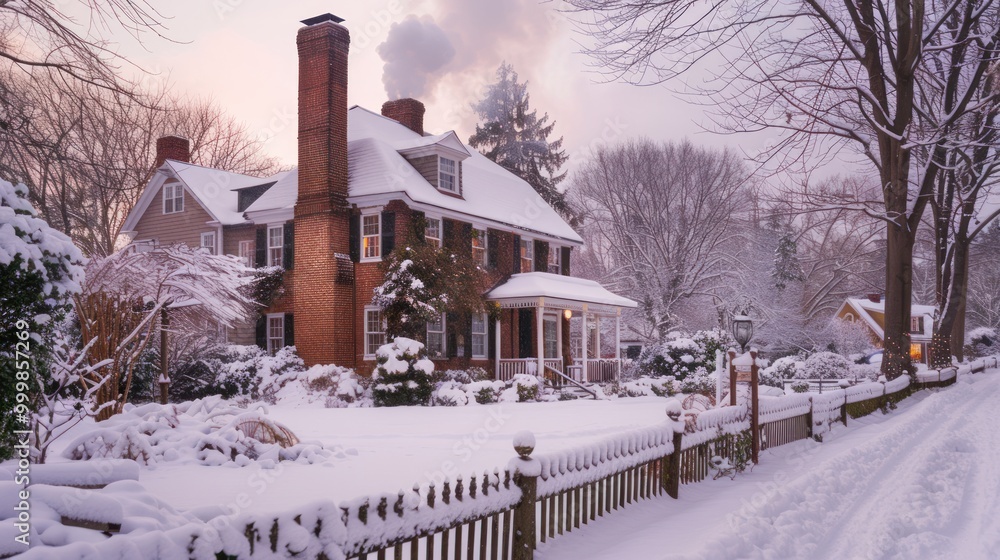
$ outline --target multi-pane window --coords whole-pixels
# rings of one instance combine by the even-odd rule
[[[201,248],[207,250],[211,254],[215,254],[216,244],[215,232],[205,232],[200,234],[200,244]]]
[[[239,256],[240,258],[246,266],[250,267],[255,265],[254,261],[255,251],[254,240],[243,240],[239,242]]]
[[[267,340],[268,352],[273,355],[284,346],[284,315],[281,314],[277,315],[268,315],[267,322]]]
[[[488,349],[488,335],[487,314],[473,314],[471,322],[472,348],[472,358],[486,358]]]
[[[545,317],[543,321],[543,332],[544,358],[554,358],[558,357],[558,343],[557,320],[555,317]]]
[[[183,212],[184,208],[184,193],[183,186],[179,184],[168,184],[163,186],[163,214],[167,214]]]
[[[426,225],[425,228],[425,239],[427,243],[439,248],[442,246],[441,231],[442,227],[442,223],[441,219],[433,218],[425,218]]]
[[[426,349],[429,356],[434,357],[441,357],[445,356],[445,317],[442,313],[435,321],[431,321],[427,323]]]
[[[472,248],[472,256],[475,262],[484,268],[487,266],[487,230],[473,229]]]
[[[363,252],[362,257],[365,259],[377,259],[381,257],[380,248],[380,235],[381,231],[380,224],[381,215],[377,214],[362,216],[362,240]]]
[[[548,256],[547,271],[553,274],[561,274],[561,248],[551,244],[549,246]]]
[[[526,239],[522,239],[521,242],[520,252],[521,260],[521,272],[524,273],[533,271],[534,253],[532,240]]]
[[[368,356],[374,356],[379,347],[385,344],[385,324],[383,320],[381,311],[378,309],[365,309],[365,354]]]
[[[283,225],[268,226],[268,266],[283,266]]]
[[[911,333],[923,333],[923,317],[917,316],[911,316]]]
[[[451,192],[457,192],[457,176],[456,169],[457,165],[455,160],[450,159],[443,157],[439,157],[439,188]]]

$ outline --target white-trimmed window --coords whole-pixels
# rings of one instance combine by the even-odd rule
[[[167,214],[183,212],[184,208],[184,190],[182,185],[177,183],[173,183],[164,185],[162,190],[163,194],[163,214]]]
[[[911,333],[923,333],[923,316],[911,316]]]
[[[487,249],[487,230],[483,229],[473,229],[472,248],[472,256],[475,262],[479,264],[481,267],[486,268],[488,264]]]
[[[557,324],[558,318],[553,316],[545,316],[543,319],[543,346],[545,358],[558,358],[558,337]]]
[[[551,244],[549,246],[548,255],[547,272],[554,274],[562,274],[561,261],[561,247]]]
[[[252,240],[241,240],[239,243],[239,256],[246,266],[252,267],[256,264],[254,262],[255,258],[255,242]]]
[[[532,240],[522,238],[520,242],[521,270],[522,273],[531,272],[534,270],[533,262],[534,264],[534,248]]]
[[[385,323],[383,319],[381,310],[377,308],[365,308],[365,356],[373,359],[379,347],[385,344]]]
[[[487,358],[488,350],[488,320],[487,316],[484,312],[483,314],[473,314],[471,320],[472,352],[472,358]]]
[[[268,233],[267,237],[268,241],[268,266],[283,266],[283,246],[284,242],[283,235],[284,225],[268,226]]]
[[[444,357],[446,349],[445,337],[446,327],[445,314],[438,315],[437,321],[427,322],[426,343],[427,354],[431,357]]]
[[[216,232],[204,232],[200,234],[200,247],[207,250],[211,255],[216,253]]]
[[[425,239],[427,243],[439,248],[442,246],[442,220],[438,218],[425,218],[426,225],[425,228]]]
[[[284,314],[267,314],[267,344],[268,352],[273,355],[281,348],[285,345],[284,340],[285,329]]]
[[[457,170],[457,164],[455,160],[439,156],[439,188],[443,190],[456,193],[458,192]]]
[[[381,215],[377,213],[376,214],[362,215],[361,227],[362,229],[362,260],[376,260],[381,258],[381,248],[380,244],[381,232]]]

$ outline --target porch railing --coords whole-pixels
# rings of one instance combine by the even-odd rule
[[[610,359],[586,359],[586,374],[580,379],[580,371],[584,368],[580,360],[576,360],[570,371],[564,371],[563,358],[550,358],[544,360],[544,366],[566,374],[578,381],[586,383],[609,383],[618,379],[620,371],[620,360]],[[537,368],[537,358],[522,358],[520,359],[500,359],[499,364],[499,369],[496,374],[497,380],[508,381],[518,374],[525,374],[538,375]]]
[[[610,359],[586,359],[586,378],[584,381],[591,383],[609,383],[618,379],[620,370],[620,360]],[[580,365],[578,360],[575,365]]]
[[[519,359],[500,359],[499,370],[497,371],[496,378],[502,381],[508,381],[518,374],[525,374],[538,375],[537,366],[538,358],[523,358]],[[550,358],[544,360],[544,366],[555,370],[561,372],[563,371],[563,362],[562,358]]]

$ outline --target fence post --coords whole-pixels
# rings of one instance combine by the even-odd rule
[[[519,457],[511,461],[509,468],[514,471],[515,482],[522,491],[522,496],[513,512],[513,560],[533,560],[533,554],[536,543],[536,513],[537,479],[540,474],[540,463],[530,457],[535,445],[535,437],[530,431],[521,431],[514,435],[514,448]]]
[[[751,415],[752,445],[752,462],[756,465],[759,461],[759,451],[761,447],[761,435],[759,421],[759,408],[758,385],[759,376],[757,362],[757,353],[755,349],[751,349],[750,354],[752,359],[750,387],[751,391],[751,405],[750,409]]]
[[[814,438],[814,411],[813,413],[814,405],[813,399],[811,396],[809,397],[810,407],[807,416],[807,438]]]
[[[844,426],[847,426],[847,392],[845,388],[845,397],[844,402],[841,408],[842,421]]]
[[[683,410],[680,402],[674,399],[668,404],[666,412],[671,424],[673,436],[673,449],[666,467],[663,471],[663,479],[662,483],[670,497],[677,499],[679,495],[679,487],[681,471],[681,457],[682,439],[685,427],[682,417]]]
[[[729,363],[729,375],[730,383],[729,387],[730,393],[730,406],[736,406],[737,402],[736,397],[736,381],[737,377],[735,365],[732,363],[736,356],[736,352],[733,348],[728,351]]]

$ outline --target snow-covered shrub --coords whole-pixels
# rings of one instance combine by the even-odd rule
[[[516,374],[508,383],[506,388],[500,395],[498,400],[501,402],[523,402],[538,401],[540,394],[541,384],[538,378],[532,375],[524,374]]]
[[[760,368],[758,372],[759,378],[759,384],[761,385],[779,388],[783,388],[783,378],[779,375],[773,367]]]
[[[879,364],[851,364],[849,372],[849,377],[858,382],[871,381],[876,381],[881,374]]]
[[[254,401],[261,400],[274,405],[277,391],[281,388],[277,380],[286,374],[305,370],[304,363],[297,355],[294,347],[282,347],[273,356],[257,346],[228,345],[224,348],[219,356],[205,361],[218,374],[212,389],[226,398],[238,398],[245,401]]]
[[[489,404],[497,402],[501,394],[504,390],[506,386],[504,382],[497,380],[482,380],[472,382],[465,386],[466,391],[477,404]]]
[[[798,360],[796,356],[786,356],[777,359],[767,368],[773,375],[781,379],[791,379],[796,377],[796,372],[802,368],[803,362]]]
[[[293,369],[282,375],[270,385],[275,388],[274,399],[276,404],[291,404],[298,405],[319,403],[328,408],[337,408],[371,406],[371,398],[353,370],[333,365],[315,365],[306,370]]]
[[[641,377],[632,381],[621,383],[610,391],[621,397],[656,396],[663,397],[669,397],[676,394],[673,376],[655,378],[651,377]]]
[[[424,347],[422,343],[403,337],[398,337],[391,342],[382,346],[376,351],[377,366],[372,376],[375,383],[373,387],[374,406],[404,406],[429,404],[433,390],[431,376],[434,370],[433,362],[422,356]]]
[[[465,385],[472,383],[491,379],[489,372],[482,367],[474,366],[464,370],[451,370],[435,371],[432,376],[432,380],[436,383],[445,382],[456,382]]]
[[[805,393],[809,391],[809,382],[802,380],[797,380],[790,384],[791,389],[796,393]]]
[[[991,355],[996,353],[1000,350],[999,341],[996,330],[988,327],[979,327],[969,331],[966,336],[965,347],[965,351],[967,359],[972,359]]]
[[[687,394],[698,393],[714,395],[716,390],[716,379],[714,375],[710,375],[708,371],[703,367],[699,367],[690,375],[680,381],[680,388],[681,392]]]
[[[851,368],[851,362],[841,355],[830,352],[819,352],[807,358],[802,368],[796,368],[796,378],[803,379],[840,379],[847,376]]]
[[[461,384],[453,381],[447,381],[436,385],[432,393],[431,401],[434,406],[464,406],[469,404],[469,397]]]

